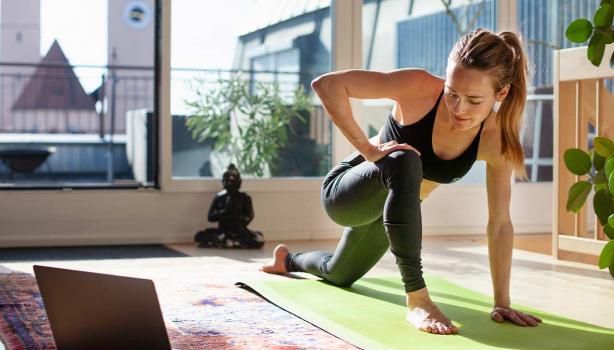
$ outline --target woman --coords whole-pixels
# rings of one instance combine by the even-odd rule
[[[490,317],[499,323],[506,319],[522,326],[536,326],[541,319],[510,308],[509,286],[513,243],[513,229],[509,212],[512,173],[525,177],[523,152],[519,136],[526,96],[527,59],[517,35],[508,31],[497,33],[479,29],[460,38],[449,54],[445,80],[419,69],[400,69],[384,73],[360,70],[349,70],[327,73],[311,82],[333,122],[357,150],[329,172],[322,186],[322,200],[328,215],[345,229],[334,254],[318,251],[290,254],[286,245],[276,246],[273,263],[261,267],[264,272],[275,273],[302,271],[319,276],[338,286],[349,286],[373,267],[389,247],[401,272],[408,308],[407,321],[422,331],[439,334],[452,334],[459,331],[431,300],[422,276],[421,254],[421,201],[441,183],[454,182],[467,173],[476,159],[486,161],[489,220],[487,228],[490,266],[494,290],[494,306]],[[378,136],[369,140],[352,117],[349,97],[361,99],[389,98],[395,102],[392,112]]]

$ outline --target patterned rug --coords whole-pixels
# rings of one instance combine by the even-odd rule
[[[280,309],[248,291],[229,284],[191,281],[180,283],[174,278],[167,278],[161,283],[155,282],[172,347],[180,349],[356,349],[355,347]],[[34,276],[26,273],[0,273],[0,338],[8,350],[25,349],[56,349],[54,342]]]

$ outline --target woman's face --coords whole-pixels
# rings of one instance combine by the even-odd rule
[[[449,121],[455,129],[462,130],[468,130],[478,125],[487,118],[491,111],[496,100],[501,100],[508,91],[502,91],[498,94],[495,94],[492,78],[486,73],[476,69],[465,68],[452,61],[448,63],[444,92],[444,99],[448,112]]]

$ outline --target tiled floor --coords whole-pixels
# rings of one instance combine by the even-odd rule
[[[516,235],[511,284],[511,296],[513,302],[571,318],[614,329],[614,280],[606,270],[600,270],[595,265],[568,261],[554,261],[550,255],[550,235]],[[266,274],[258,271],[258,267],[269,259],[277,242],[268,242],[262,250],[240,250],[200,249],[191,244],[174,244],[168,246],[191,256],[184,258],[159,258],[132,260],[128,264],[126,259],[106,260],[92,260],[54,261],[45,263],[54,266],[156,279],[161,274],[172,272],[184,275],[188,278],[200,278],[205,274],[232,283],[242,278],[287,278],[282,276]],[[485,294],[492,295],[486,243],[484,236],[440,237],[426,236],[423,241],[423,258],[424,271]],[[288,241],[290,251],[302,251],[315,249],[334,250],[337,241]],[[367,276],[399,274],[392,255],[389,251],[380,262],[369,272]],[[45,264],[41,261],[31,262],[1,263],[7,269],[30,272],[34,263]]]

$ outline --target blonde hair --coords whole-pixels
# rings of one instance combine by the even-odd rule
[[[524,163],[524,152],[519,137],[523,121],[524,109],[526,104],[528,69],[528,61],[519,36],[512,31],[502,31],[496,34],[490,31],[479,28],[461,37],[454,46],[448,59],[464,67],[488,72],[493,78],[495,92],[498,92],[508,84],[510,84],[509,92],[497,112],[497,122],[501,129],[501,148],[500,153],[514,164],[516,178],[527,179],[526,171]]]

